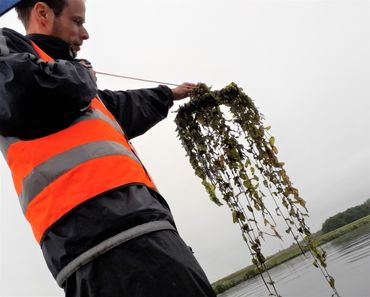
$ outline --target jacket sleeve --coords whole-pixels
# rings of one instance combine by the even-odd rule
[[[53,62],[44,62],[31,53],[10,53],[0,57],[0,134],[4,136],[14,136],[27,139],[43,136],[59,130],[68,125],[89,106],[91,100],[97,93],[96,83],[90,74],[89,70],[77,62],[60,60]]]
[[[131,139],[144,133],[164,118],[167,117],[168,111],[173,104],[173,95],[171,89],[162,85],[156,88],[121,91],[114,91],[106,90],[98,92],[100,98],[109,110],[115,117],[124,130],[128,138]]]

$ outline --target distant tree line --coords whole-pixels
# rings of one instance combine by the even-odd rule
[[[367,201],[362,204],[348,209],[329,218],[323,223],[322,228],[322,232],[325,233],[329,232],[359,219],[366,216],[370,215],[370,199],[367,200]]]

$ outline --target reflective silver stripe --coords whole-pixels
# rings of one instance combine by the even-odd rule
[[[81,116],[75,121],[74,121],[70,127],[77,123],[89,120],[98,119],[102,120],[106,122],[112,126],[118,132],[122,134],[124,134],[124,133],[118,122],[114,121],[108,117],[102,112],[99,110],[93,109],[95,110],[90,110],[85,113],[85,114]],[[0,150],[6,160],[7,158],[7,153],[10,146],[11,145],[17,142],[22,141],[21,139],[14,137],[5,137],[0,135]]]
[[[6,39],[4,35],[3,34],[3,29],[0,29],[0,55],[9,55],[10,51],[7,45]]]
[[[119,132],[122,134],[124,134],[124,133],[121,127],[117,121],[111,119],[102,112],[99,110],[94,110],[99,116],[100,119],[105,121],[111,125]]]
[[[75,121],[72,124],[72,126],[77,123],[89,120],[96,119],[100,119],[106,122],[112,126],[119,132],[122,134],[124,134],[124,133],[121,127],[118,123],[117,121],[111,119],[98,109],[90,109],[81,116]]]
[[[140,236],[149,233],[162,230],[177,230],[167,221],[155,221],[143,224],[124,231],[102,242],[96,246],[88,250],[82,254],[72,261],[61,270],[58,274],[56,278],[57,283],[61,287],[68,277],[70,276],[81,267],[101,255],[115,247],[123,243]]]
[[[119,132],[120,130],[121,132],[121,133],[125,134],[123,129],[120,125],[116,120],[112,121],[114,120],[109,119]],[[102,100],[99,96],[100,95],[96,95],[96,97],[99,101],[104,107],[108,112],[108,109]]]
[[[123,155],[128,156],[140,164],[136,156],[123,145],[117,142],[111,141],[98,141],[96,142],[92,142],[76,147],[52,157],[34,168],[28,176],[23,181],[23,190],[20,196],[20,201],[23,212],[25,213],[30,202],[45,188],[59,177],[66,173],[66,172],[87,161],[101,157],[115,155]]]
[[[8,150],[10,145],[15,143],[21,141],[19,138],[11,137],[5,137],[0,135],[0,149],[5,159],[7,160],[7,156]]]
[[[124,135],[123,129],[121,127],[117,121],[111,119],[98,109],[90,109],[81,116],[70,125],[67,129],[78,123],[89,120],[98,119],[102,120],[109,124],[118,132]],[[7,153],[10,145],[23,140],[13,137],[5,137],[0,135],[0,150],[6,159],[7,157]]]

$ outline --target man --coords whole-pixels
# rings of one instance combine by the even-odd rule
[[[30,0],[18,1],[10,0],[8,7],[0,7],[3,12],[16,5],[18,15],[26,29],[27,37],[7,28],[0,29],[0,147],[10,167],[23,212],[30,223],[36,239],[40,245],[49,269],[67,296],[100,297],[192,297],[215,296],[204,273],[188,248],[177,233],[170,210],[128,140],[142,134],[166,116],[174,101],[188,96],[195,85],[187,83],[173,89],[163,86],[157,88],[115,92],[97,90],[94,72],[89,64],[75,59],[83,43],[90,36],[84,27],[85,17],[85,0]]]

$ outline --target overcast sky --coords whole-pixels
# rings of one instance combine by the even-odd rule
[[[349,0],[345,1],[221,0],[137,0],[133,1],[89,0],[87,4],[87,26],[91,38],[85,44],[80,56],[91,60],[95,70],[177,83],[185,81],[206,83],[218,90],[233,80],[249,94],[266,118],[266,125],[272,125],[271,133],[276,137],[280,160],[285,162],[288,175],[306,200],[311,214],[310,225],[313,231],[318,230],[325,219],[347,208],[361,203],[370,197],[370,21],[370,1]],[[226,207],[218,207],[211,203],[199,180],[194,174],[175,132],[174,113],[170,113],[168,118],[134,142],[140,155],[163,195],[171,206],[179,231],[187,243],[192,246],[200,263],[212,281],[250,264],[250,258],[237,226],[232,224],[230,212]],[[9,173],[4,160],[0,157],[0,242],[0,296],[64,296],[47,269],[39,249],[18,204]],[[119,90],[155,86],[155,85],[111,78],[98,77],[99,87]],[[23,31],[13,12],[0,19],[0,25]],[[291,243],[287,239],[283,242],[276,240],[263,243],[267,255]]]

